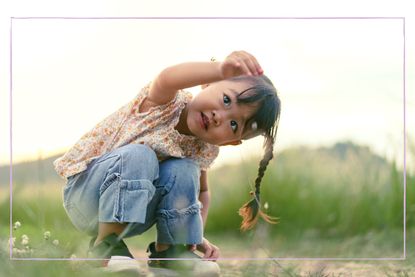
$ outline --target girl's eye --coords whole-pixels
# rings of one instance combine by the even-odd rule
[[[232,129],[235,134],[238,128],[238,123],[236,121],[232,120],[231,120],[230,124]]]
[[[230,97],[229,97],[226,95],[223,96],[223,101],[226,106],[229,106],[231,103],[231,101]]]

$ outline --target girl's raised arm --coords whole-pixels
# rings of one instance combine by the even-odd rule
[[[192,62],[184,63],[172,66],[165,69],[154,79],[150,87],[148,98],[148,100],[156,104],[161,105],[167,103],[173,99],[178,90],[199,85],[210,83],[233,77],[244,74],[253,75],[257,75],[262,74],[262,70],[254,56],[244,51],[237,51],[232,53],[222,62]]]
[[[189,62],[172,66],[165,69],[155,78],[151,84],[148,99],[159,105],[167,103],[173,99],[178,90],[203,84],[222,80],[219,62]]]

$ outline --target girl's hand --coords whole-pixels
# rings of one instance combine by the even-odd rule
[[[260,75],[264,72],[254,56],[244,51],[235,51],[226,57],[226,58],[220,65],[220,70],[223,78],[225,79],[235,77],[241,75],[245,75],[243,74],[254,76]]]
[[[190,251],[194,251],[197,250],[203,253],[205,253],[204,254],[203,258],[215,261],[220,256],[220,252],[218,247],[215,245],[211,243],[205,238],[203,238],[202,243],[197,245],[190,245],[189,248]]]

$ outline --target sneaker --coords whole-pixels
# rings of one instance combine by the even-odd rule
[[[166,250],[157,252],[155,248],[155,242],[151,242],[147,248],[147,252],[150,253],[148,263],[150,270],[157,276],[183,276],[184,273],[191,274],[191,276],[199,276],[203,277],[218,276],[220,275],[220,269],[217,263],[209,260],[204,260],[198,255],[190,250],[184,245],[172,245]]]
[[[135,277],[136,276],[138,272],[141,276],[140,268],[140,264],[134,259],[127,256],[111,256],[107,263],[107,265],[102,269],[106,272],[117,272],[128,273],[126,272],[133,273]]]
[[[104,238],[100,243],[95,246],[94,247],[94,243],[97,237],[92,238],[90,242],[88,253],[88,257],[99,258],[104,259],[100,265],[105,271],[114,272],[139,272],[140,267],[138,262],[134,258],[128,249],[127,245],[115,234],[113,233]]]

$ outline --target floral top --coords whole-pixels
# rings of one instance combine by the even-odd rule
[[[196,137],[180,134],[175,128],[179,120],[181,112],[192,97],[191,93],[183,90],[179,91],[174,99],[168,103],[160,106],[152,107],[146,112],[139,112],[140,105],[149,93],[150,82],[138,94],[133,100],[106,118],[91,130],[81,137],[81,139],[61,157],[54,161],[55,168],[59,175],[66,178],[85,170],[90,162],[104,154],[117,148],[132,143],[137,143],[144,144],[152,148],[160,161],[170,157],[176,157],[180,158],[187,157],[196,161],[202,170],[206,170],[212,163],[219,153],[219,147],[205,142]]]

